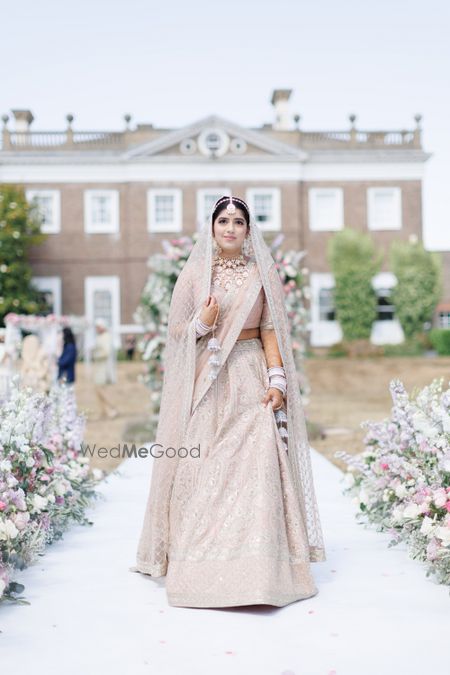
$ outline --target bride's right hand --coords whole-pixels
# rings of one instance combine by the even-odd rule
[[[213,325],[215,321],[219,311],[219,304],[214,296],[210,295],[205,301],[202,306],[202,309],[199,317],[202,322],[209,326]]]

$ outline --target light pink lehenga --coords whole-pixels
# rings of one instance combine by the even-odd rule
[[[166,592],[170,605],[192,607],[220,607],[259,604],[282,606],[318,593],[311,573],[310,562],[325,559],[320,530],[314,543],[308,540],[305,504],[294,475],[294,468],[279,430],[270,402],[265,408],[261,402],[269,384],[266,361],[261,339],[233,340],[226,331],[233,313],[240,313],[242,319],[234,321],[235,331],[258,326],[266,330],[274,330],[271,314],[255,261],[247,261],[248,277],[241,287],[232,286],[229,291],[214,282],[210,292],[215,294],[221,307],[222,324],[218,323],[218,336],[230,340],[230,349],[215,381],[208,383],[207,336],[196,341],[196,364],[192,404],[183,443],[187,449],[200,446],[200,457],[189,456],[175,461],[165,458],[155,459],[150,491],[134,570],[156,577],[166,575]]]

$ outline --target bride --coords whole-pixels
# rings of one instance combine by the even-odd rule
[[[152,448],[153,472],[134,571],[156,577],[166,576],[166,589],[169,605],[189,607],[219,607],[264,604],[282,606],[317,594],[309,563],[326,559],[310,463],[309,448],[281,281],[268,247],[244,200],[225,196],[216,202],[210,222],[206,224],[175,284],[170,306],[164,362],[164,378],[156,440]]]

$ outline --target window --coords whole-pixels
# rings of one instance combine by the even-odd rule
[[[329,346],[338,342],[342,339],[342,330],[340,325],[336,318],[334,295],[335,282],[332,273],[316,273],[312,272],[310,276],[311,305],[310,308],[310,341],[312,346],[317,347]]]
[[[202,189],[197,191],[197,229],[201,230],[207,220],[208,222],[211,217],[214,205],[219,198],[225,195],[230,195],[231,193],[230,188],[209,188],[207,189]]]
[[[446,329],[450,329],[450,311],[440,311],[438,315],[439,317],[439,327],[442,328]]]
[[[107,324],[111,329],[114,340],[115,346],[120,346],[119,327],[120,329],[120,278],[117,276],[108,276],[94,276],[85,278],[85,313],[89,321],[94,324],[96,319],[101,318],[105,320]]]
[[[319,311],[319,321],[335,321],[335,310],[333,294],[334,288],[320,288],[318,297]]]
[[[367,196],[368,210],[368,228],[371,230],[396,230],[401,229],[402,225],[401,208],[401,188],[387,187],[385,188],[368,188]]]
[[[311,231],[334,231],[342,229],[344,221],[343,202],[343,192],[342,188],[309,188],[309,226]]]
[[[178,232],[182,230],[182,191],[179,189],[153,189],[148,191],[147,196],[148,231],[151,232]]]
[[[376,288],[377,302],[377,321],[392,321],[394,318],[394,313],[395,309],[390,299],[391,292],[391,288]]]
[[[119,192],[116,190],[85,190],[85,232],[90,233],[119,233]]]
[[[50,313],[60,315],[62,312],[62,302],[61,281],[60,277],[54,276],[56,277],[32,277],[32,284],[44,294],[50,309]]]
[[[254,217],[261,230],[266,231],[277,231],[281,229],[281,200],[279,188],[252,188],[247,190],[247,202]]]
[[[51,234],[60,232],[60,190],[49,190],[31,189],[26,191],[26,198],[29,203],[36,205],[41,221],[41,232]]]

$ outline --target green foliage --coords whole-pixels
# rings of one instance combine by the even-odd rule
[[[385,356],[390,357],[407,357],[422,356],[426,348],[424,341],[417,336],[406,338],[402,343],[396,344],[387,344],[382,346]]]
[[[390,250],[390,266],[397,279],[397,285],[393,288],[391,297],[396,309],[396,315],[400,322],[406,337],[411,337],[423,331],[426,323],[431,322],[436,305],[442,293],[442,264],[440,255],[435,252],[426,251],[420,242],[414,243],[394,241]]]
[[[336,311],[336,320],[340,323],[345,340],[366,339],[370,337],[372,325],[377,315],[377,298],[371,282],[373,277],[381,268],[382,254],[376,251],[373,241],[370,236],[348,228],[345,228],[329,240],[327,253],[330,266],[335,280],[334,299]]]
[[[48,306],[41,292],[32,285],[31,281],[32,271],[27,259],[27,255],[30,247],[43,241],[47,235],[40,234],[40,220],[35,207],[29,205],[26,199],[23,188],[12,185],[0,185],[0,319],[2,326],[4,316],[10,312],[28,314],[48,312]]]
[[[441,329],[435,328],[430,331],[429,335],[430,341],[432,345],[439,355],[450,355],[450,329]]]

